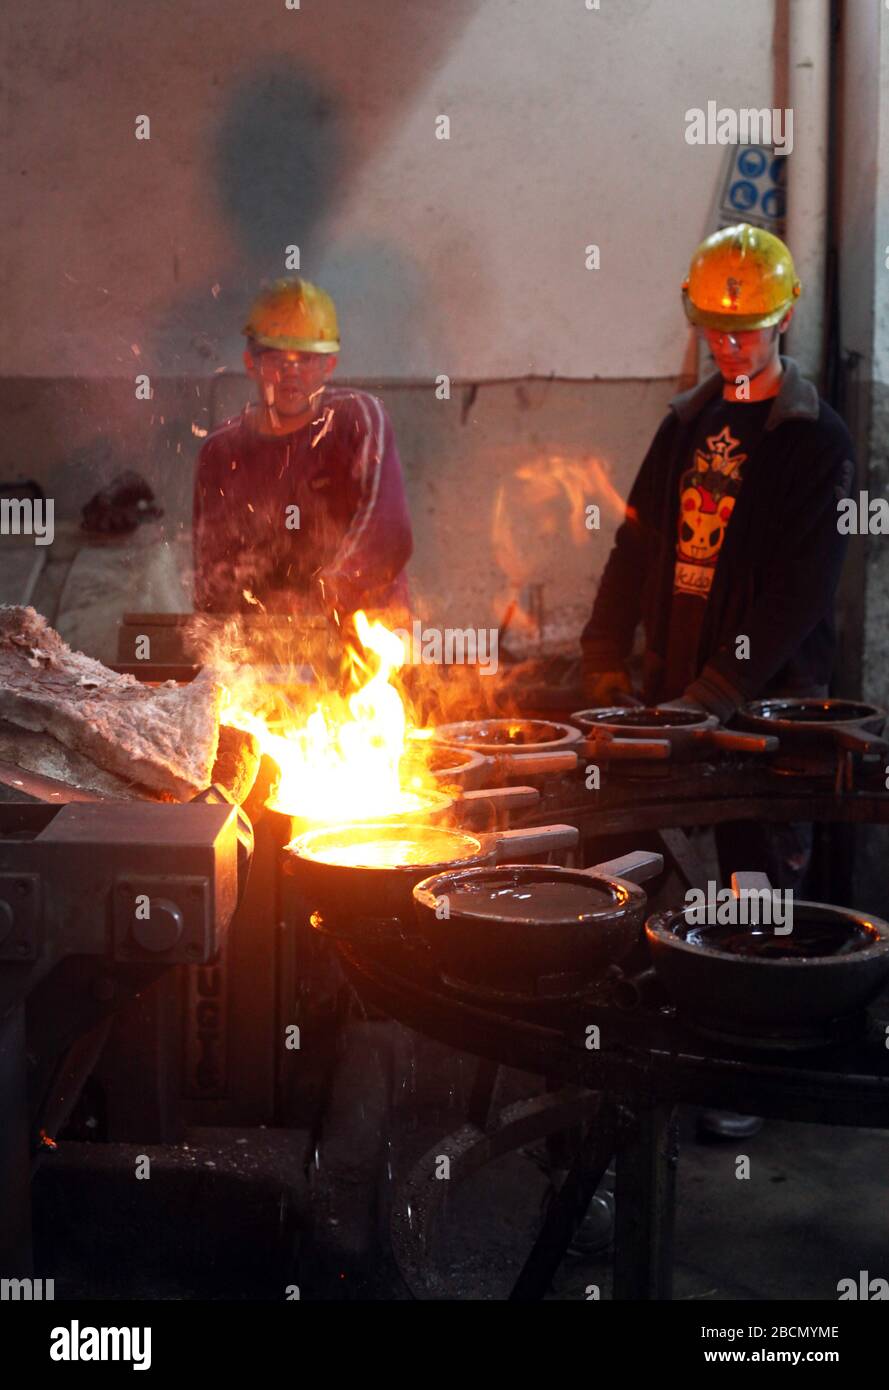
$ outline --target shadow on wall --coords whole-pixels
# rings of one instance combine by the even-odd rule
[[[235,257],[225,266],[207,266],[205,283],[171,304],[166,321],[158,327],[158,341],[186,343],[184,368],[206,372],[206,380],[186,404],[188,419],[175,422],[167,417],[163,425],[165,459],[174,444],[186,472],[193,469],[201,441],[198,430],[212,430],[221,421],[213,407],[214,377],[240,365],[246,310],[261,281],[287,273],[285,247],[299,246],[301,273],[318,278],[337,300],[348,357],[349,336],[396,343],[400,374],[410,378],[417,336],[439,343],[448,329],[419,267],[393,239],[341,240],[329,251],[325,232],[368,150],[367,140],[354,138],[354,124],[338,95],[315,74],[281,61],[247,78],[231,90],[226,110],[203,155],[218,208],[231,233]],[[171,515],[167,528],[170,536],[183,525]],[[250,387],[236,403],[239,410],[253,391]],[[398,104],[403,105],[407,92],[400,86]],[[189,457],[187,431],[195,435]]]
[[[176,347],[176,371],[189,375],[235,365],[241,347],[240,332],[251,299],[260,281],[287,274],[286,247],[299,246],[301,271],[310,276],[325,222],[342,194],[349,165],[343,111],[334,93],[317,77],[289,63],[279,63],[238,82],[230,92],[227,109],[204,149],[197,150],[197,163],[214,212],[226,222],[233,251],[225,263],[207,264],[202,282],[171,301],[166,318],[154,326],[158,357]]]
[[[429,322],[431,296],[416,266],[394,236],[357,244],[342,236],[330,246],[331,224],[357,175],[397,123],[419,87],[433,78],[445,55],[479,7],[482,0],[439,0],[432,18],[409,0],[387,0],[385,31],[392,42],[381,41],[379,16],[358,17],[327,8],[323,20],[308,15],[300,34],[300,61],[284,58],[251,69],[247,58],[241,74],[226,88],[226,109],[195,158],[198,175],[231,237],[231,253],[223,264],[207,265],[202,283],[172,302],[155,335],[161,360],[175,344],[176,370],[183,374],[234,366],[242,351],[239,333],[248,306],[261,281],[297,271],[287,264],[286,247],[299,247],[299,272],[320,280],[342,305],[345,318],[374,314],[384,333],[399,333],[400,371],[410,374],[414,325],[427,336],[444,327],[443,321]]]
[[[343,110],[335,94],[312,74],[289,64],[252,75],[231,93],[228,110],[215,135],[212,166],[222,212],[231,227],[247,273],[253,276],[282,268],[284,245],[297,244],[307,264],[316,259],[321,226],[336,205],[356,158],[348,145]]]
[[[196,131],[166,155],[193,168],[195,195],[208,218],[226,227],[231,240],[227,254],[200,257],[201,219],[195,219],[192,244],[171,258],[159,254],[140,261],[139,280],[164,281],[168,311],[145,321],[131,369],[150,371],[156,388],[152,407],[136,401],[128,375],[129,340],[122,344],[122,380],[8,380],[0,385],[13,424],[4,476],[35,476],[58,495],[60,509],[74,519],[87,499],[126,467],[139,470],[168,508],[171,521],[190,492],[190,474],[207,420],[206,390],[215,371],[239,366],[243,317],[260,280],[285,273],[284,247],[300,245],[303,273],[322,280],[340,302],[345,323],[372,323],[380,336],[398,331],[399,363],[410,372],[414,326],[435,340],[444,326],[436,320],[425,279],[384,231],[371,244],[342,238],[319,270],[330,226],[356,174],[382,145],[424,85],[430,83],[483,0],[437,0],[434,16],[411,0],[387,0],[384,34],[376,11],[334,3],[302,10],[290,57],[283,42],[271,59],[267,32],[254,33],[235,0],[196,0],[191,9],[166,16],[166,40],[160,48],[152,41],[153,23],[137,12],[115,11],[103,36],[110,62],[125,50],[133,53],[133,70],[125,82],[120,68],[94,96],[93,108],[112,130],[136,89],[159,78],[187,108],[182,130]],[[212,16],[215,37],[185,80],[181,61],[168,66],[170,44],[182,51],[200,45],[201,26]],[[195,110],[209,112],[210,125],[192,120]],[[114,320],[104,307],[106,332],[114,338]],[[199,264],[200,282],[179,268]]]

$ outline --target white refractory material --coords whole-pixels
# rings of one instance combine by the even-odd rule
[[[0,717],[21,728],[48,734],[69,749],[85,755],[98,766],[145,787],[186,799],[209,784],[217,750],[222,688],[209,671],[201,672],[192,683],[180,687],[169,681],[158,687],[145,686],[131,676],[114,673],[100,662],[71,650],[57,632],[32,607],[0,606]]]

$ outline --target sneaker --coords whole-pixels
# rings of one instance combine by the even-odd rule
[[[715,1140],[735,1140],[751,1137],[760,1132],[764,1124],[762,1117],[741,1114],[727,1110],[705,1109],[697,1117],[697,1137],[700,1143]]]

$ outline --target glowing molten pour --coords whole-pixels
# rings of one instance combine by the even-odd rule
[[[327,864],[389,869],[404,866],[432,867],[462,859],[470,859],[480,854],[481,842],[474,837],[456,830],[419,826],[413,831],[397,822],[392,830],[383,825],[360,826],[336,832],[337,839],[329,832],[321,832],[321,839],[314,831],[294,843],[304,856]]]
[[[363,611],[354,613],[354,628],[365,652],[377,659],[371,664],[354,650],[349,651],[353,680],[363,682],[346,698],[332,691],[320,695],[310,713],[302,720],[273,727],[250,707],[249,696],[230,692],[230,703],[222,721],[257,736],[261,747],[277,764],[281,776],[268,802],[272,808],[320,825],[414,813],[426,805],[425,797],[403,786],[402,763],[411,729],[402,698],[389,679],[405,662],[401,641],[379,621],[369,622]],[[413,787],[433,782],[415,775],[409,779]]]

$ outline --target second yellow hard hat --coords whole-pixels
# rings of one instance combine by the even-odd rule
[[[334,353],[340,350],[340,342],[336,310],[333,300],[325,291],[306,280],[294,277],[279,279],[260,292],[253,304],[243,331],[251,340],[264,347],[288,351]]]
[[[781,239],[766,230],[744,223],[718,230],[701,242],[694,254],[688,275],[681,286],[686,315],[693,324],[722,330],[766,328],[779,322],[801,292],[790,251]]]

